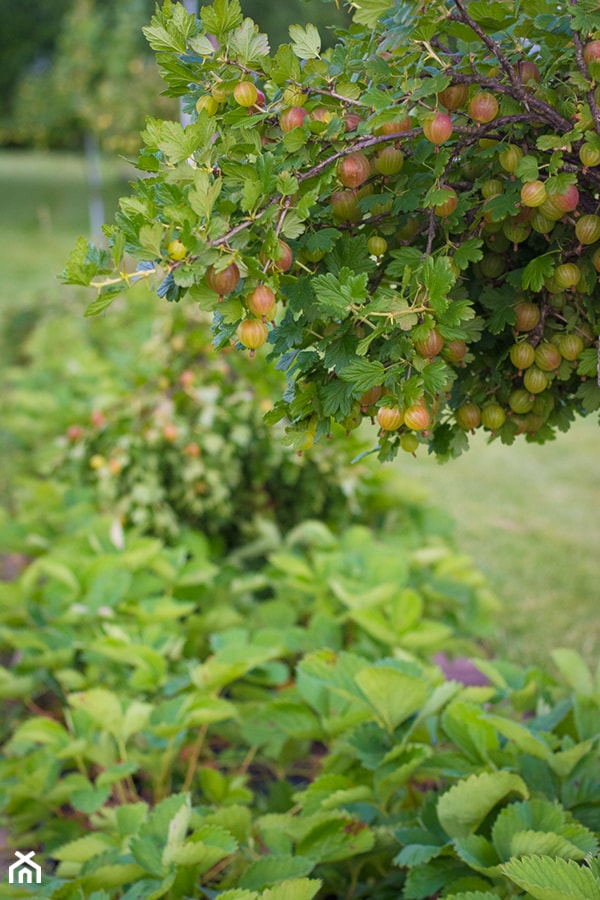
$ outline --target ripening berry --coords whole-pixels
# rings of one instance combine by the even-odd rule
[[[258,99],[258,90],[252,82],[246,81],[241,81],[235,87],[233,93],[234,98],[239,105],[243,107],[251,107],[255,105]]]
[[[393,431],[397,430],[402,426],[404,419],[402,411],[397,407],[380,407],[377,412],[377,420],[379,424],[384,431]]]
[[[265,344],[268,338],[269,330],[267,325],[259,319],[252,318],[243,320],[238,328],[238,336],[241,343],[247,348],[251,350],[250,355],[253,356],[256,349]]]

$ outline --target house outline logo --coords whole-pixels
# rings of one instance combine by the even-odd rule
[[[22,883],[32,884],[35,877],[35,883],[41,883],[42,871],[40,866],[32,860],[36,853],[33,850],[26,854],[16,851],[15,854],[18,860],[9,867],[9,884],[24,884]]]

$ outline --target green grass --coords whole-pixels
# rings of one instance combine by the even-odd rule
[[[433,500],[451,513],[457,522],[456,541],[487,574],[502,603],[503,610],[494,641],[496,650],[516,660],[544,661],[553,646],[565,645],[579,649],[592,661],[599,647],[600,623],[597,608],[600,597],[600,566],[597,559],[600,542],[600,472],[597,465],[598,425],[596,416],[578,421],[571,431],[543,447],[519,441],[511,448],[474,437],[472,449],[456,461],[440,467],[433,458],[402,456],[393,466],[407,478],[426,486]],[[88,232],[85,172],[81,158],[73,155],[51,155],[0,152],[0,195],[4,199],[0,216],[0,239],[3,249],[4,270],[0,298],[0,322],[6,310],[36,310],[71,303],[74,315],[84,308],[87,292],[65,290],[56,279],[77,236]],[[126,179],[131,176],[120,163],[106,165],[106,214],[111,217],[119,192],[126,191]]]
[[[2,202],[0,213],[0,240],[3,251],[3,277],[0,301],[3,310],[18,302],[20,306],[57,300],[65,295],[65,290],[57,280],[76,236],[89,233],[86,176],[83,158],[75,154],[28,153],[0,150],[0,195]],[[119,195],[126,190],[130,169],[117,161],[104,164],[104,199],[107,217],[112,216]]]
[[[472,448],[458,459],[442,466],[429,456],[405,457],[394,464],[404,477],[417,480],[428,489],[429,497],[450,513],[456,522],[456,540],[459,547],[470,554],[484,571],[502,603],[502,613],[493,643],[498,651],[515,660],[544,661],[555,646],[568,646],[578,649],[593,662],[600,642],[600,618],[597,611],[600,594],[600,568],[597,557],[600,544],[600,472],[596,464],[599,436],[597,415],[585,420],[579,418],[569,432],[542,446],[517,440],[510,448],[495,440],[489,445],[481,434],[472,438]]]

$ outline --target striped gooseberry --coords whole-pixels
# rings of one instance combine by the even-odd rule
[[[499,108],[498,102],[492,93],[484,90],[473,95],[469,103],[468,108],[469,114],[473,120],[479,123],[486,123],[491,121],[496,117]]]
[[[481,415],[481,423],[483,427],[491,431],[495,431],[502,427],[506,420],[506,412],[498,403],[488,403],[482,408]]]
[[[377,412],[377,420],[381,428],[385,431],[394,431],[399,429],[402,425],[404,421],[404,417],[402,411],[397,407],[380,407]]]
[[[424,135],[430,142],[436,145],[440,145],[449,139],[453,131],[452,119],[445,113],[438,112],[426,119],[422,125]]]
[[[466,402],[455,411],[455,418],[457,423],[463,430],[472,430],[478,427],[481,422],[481,410],[479,406],[472,402]]]
[[[254,318],[249,318],[242,321],[239,326],[237,331],[239,339],[243,346],[251,350],[250,356],[254,356],[254,351],[261,346],[266,343],[269,332],[268,326],[261,320]]]

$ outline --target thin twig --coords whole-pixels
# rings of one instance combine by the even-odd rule
[[[579,32],[574,29],[572,29],[576,61],[579,71],[589,84],[589,72],[583,56],[583,44]],[[594,126],[597,133],[600,134],[600,111],[596,102],[594,88],[590,86],[590,90],[586,94],[594,122]],[[575,0],[571,0],[571,5],[575,5]]]
[[[429,213],[429,220],[427,236],[427,243],[425,252],[426,256],[430,256],[435,236],[436,228],[436,221],[435,211],[432,206]]]
[[[495,41],[487,35],[469,14],[461,0],[453,0],[463,22],[468,25],[495,56],[509,79],[514,97],[520,101],[527,109],[531,108],[541,114],[559,130],[570,131],[572,127],[571,123],[565,119],[548,104],[526,91],[519,77],[510,62]]]
[[[195,742],[192,748],[189,760],[183,787],[184,792],[189,790],[194,779],[200,755],[208,729],[208,724],[204,723],[200,728]]]

